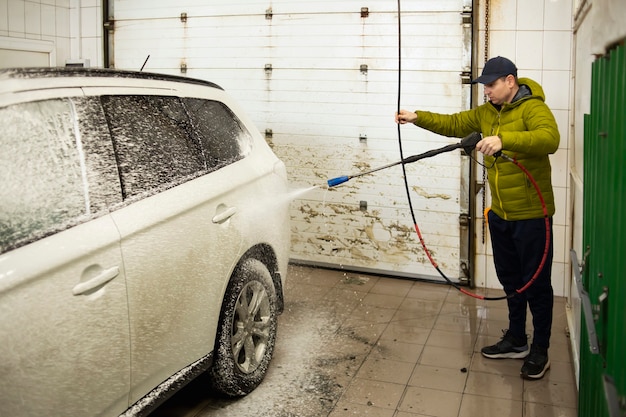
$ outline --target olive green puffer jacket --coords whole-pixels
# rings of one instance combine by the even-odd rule
[[[554,116],[546,104],[543,90],[539,84],[527,78],[519,78],[520,91],[511,103],[504,103],[499,110],[489,102],[470,110],[448,115],[416,110],[417,118],[416,125],[436,133],[451,137],[464,137],[473,132],[481,132],[484,137],[496,135],[501,138],[503,146],[502,152],[515,159],[528,170],[537,183],[546,204],[548,215],[552,216],[555,211],[554,197],[551,182],[551,167],[548,155],[557,151],[560,137]],[[541,201],[533,185],[524,172],[514,164],[503,159],[485,156],[484,162],[488,169],[488,176],[492,199],[492,211],[505,220],[524,220],[544,217]]]

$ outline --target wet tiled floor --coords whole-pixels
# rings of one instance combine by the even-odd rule
[[[498,341],[507,325],[506,301],[483,301],[464,295],[452,287],[440,284],[292,265],[285,288],[286,310],[280,318],[278,339],[273,361],[264,382],[249,396],[235,400],[219,398],[206,389],[206,381],[202,376],[156,410],[153,416],[202,417],[335,417],[358,416],[395,417],[576,417],[577,395],[569,347],[564,299],[556,298],[550,354],[551,368],[542,380],[526,381],[519,377],[522,360],[509,359],[495,360],[486,359],[479,353],[482,346]],[[494,297],[502,295],[501,291],[491,290]]]

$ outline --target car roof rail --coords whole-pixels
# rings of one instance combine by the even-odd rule
[[[0,78],[35,78],[58,77],[102,77],[157,80],[197,84],[211,87],[223,90],[223,88],[217,84],[212,82],[195,78],[186,77],[175,75],[159,73],[133,71],[101,68],[65,67],[25,67],[23,68],[14,68],[0,69]]]

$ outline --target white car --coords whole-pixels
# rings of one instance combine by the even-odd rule
[[[0,347],[0,416],[94,416],[145,415],[194,377],[208,370],[214,387],[231,396],[245,395],[260,385],[271,359],[276,337],[277,317],[283,310],[283,286],[288,259],[290,238],[288,204],[277,203],[288,188],[285,165],[277,158],[248,117],[220,87],[210,82],[168,75],[81,68],[32,68],[0,70]]]

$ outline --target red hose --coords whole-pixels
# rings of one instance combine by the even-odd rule
[[[541,203],[545,221],[546,229],[546,234],[544,250],[542,257],[537,269],[529,281],[522,287],[516,290],[511,294],[499,297],[488,297],[474,293],[463,288],[453,282],[441,271],[426,245],[420,231],[419,227],[416,222],[412,206],[410,203],[411,212],[414,222],[414,226],[423,249],[432,265],[448,283],[464,294],[482,300],[499,300],[511,298],[516,294],[520,294],[527,290],[535,281],[545,266],[547,258],[549,253],[551,237],[551,233],[550,220],[545,201],[537,182],[527,169],[515,159],[501,153],[500,154],[503,158],[513,163],[523,171],[533,185],[536,191]]]

